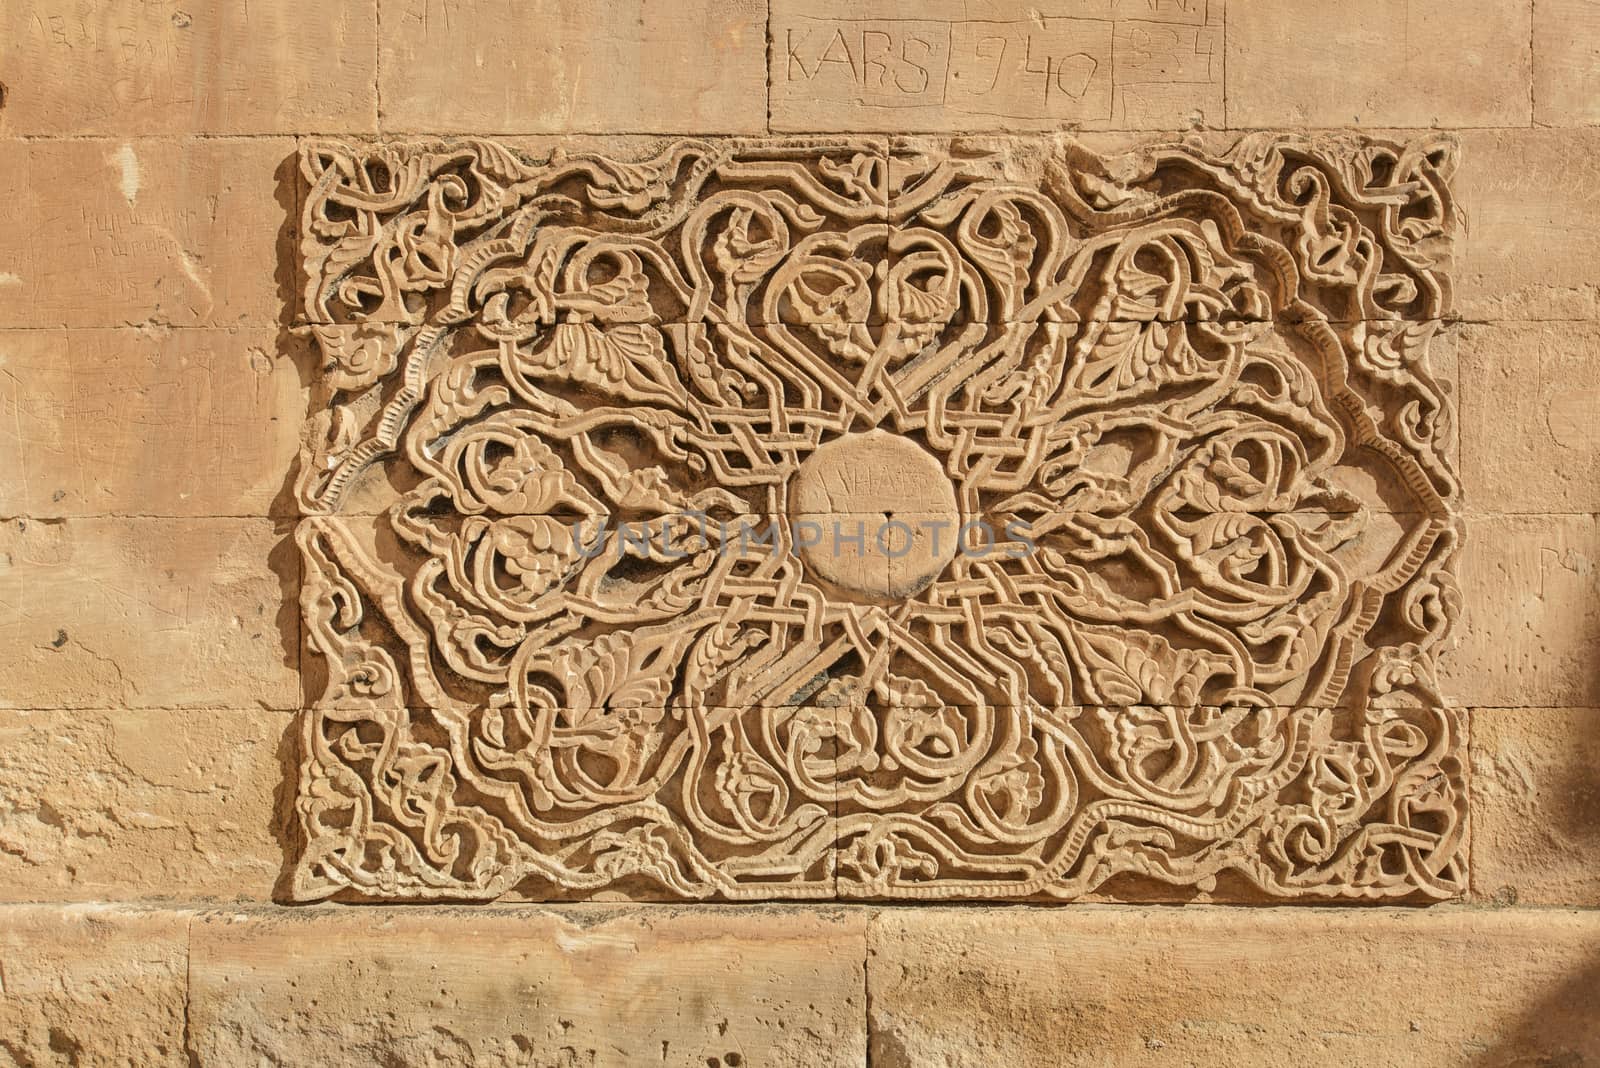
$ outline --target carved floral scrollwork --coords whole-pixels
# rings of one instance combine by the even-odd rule
[[[1007,155],[873,142],[682,141],[636,163],[577,153],[536,162],[489,142],[306,146],[304,327],[322,356],[319,391],[297,482],[306,638],[326,677],[302,721],[297,898],[462,899],[527,896],[1038,898],[1182,896],[1451,897],[1463,888],[1463,728],[1436,690],[1433,663],[1459,607],[1451,567],[1459,542],[1449,393],[1429,367],[1428,345],[1448,310],[1451,143],[1252,135],[1221,156],[1179,143],[1103,160],[1068,142],[1025,181]]]

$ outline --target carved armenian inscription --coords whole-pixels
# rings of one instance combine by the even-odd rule
[[[1062,124],[1176,127],[1196,116],[1221,118],[1222,0],[1072,0],[1032,19],[870,17],[827,18],[775,9],[770,54],[774,122],[782,129],[942,130],[953,116],[1021,128],[1054,128]]]
[[[488,142],[305,146],[304,320],[323,361],[297,487],[306,662],[318,672],[299,738],[297,898],[488,900],[596,895],[697,899],[1174,897],[1445,898],[1463,888],[1463,728],[1435,690],[1433,662],[1459,604],[1450,568],[1459,540],[1448,393],[1430,370],[1428,343],[1448,305],[1451,145],[1252,135],[1222,157],[1179,143],[1105,161],[1063,141],[1041,172],[996,155],[906,149],[874,141],[682,141],[645,160],[567,153],[535,161]]]

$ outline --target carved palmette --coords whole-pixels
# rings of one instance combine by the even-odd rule
[[[1427,355],[1447,313],[1453,145],[1255,134],[1220,155],[1183,142],[1103,160],[1065,139],[1019,153],[873,141],[682,141],[632,163],[578,152],[535,161],[487,141],[304,147],[303,322],[321,361],[297,486],[304,631],[316,690],[301,721],[297,899],[549,899],[609,893],[681,899],[1185,897],[1446,898],[1464,887],[1463,722],[1438,694],[1433,665],[1459,607],[1451,567],[1459,542],[1451,402]]]

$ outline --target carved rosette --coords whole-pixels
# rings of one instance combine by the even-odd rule
[[[1464,887],[1463,724],[1436,691],[1433,663],[1459,605],[1450,567],[1460,541],[1449,394],[1429,369],[1428,343],[1446,312],[1452,144],[1254,135],[1219,157],[1186,142],[1107,161],[1061,141],[1044,160],[874,142],[684,141],[636,163],[574,153],[536,162],[490,142],[305,146],[304,323],[321,353],[319,386],[297,484],[304,634],[325,676],[302,719],[296,898],[859,898],[1452,897]],[[905,532],[893,558],[802,532],[864,522]]]

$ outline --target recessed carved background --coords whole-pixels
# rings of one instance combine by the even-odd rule
[[[1437,694],[1432,663],[1457,609],[1451,406],[1426,357],[1447,302],[1450,145],[1252,135],[1221,156],[1177,143],[1106,161],[1065,142],[1025,141],[1026,152],[873,141],[683,141],[643,160],[561,153],[540,162],[489,142],[306,146],[303,317],[324,361],[298,482],[305,638],[325,669],[301,730],[296,898],[861,898],[1451,897],[1464,886],[1462,723]]]

